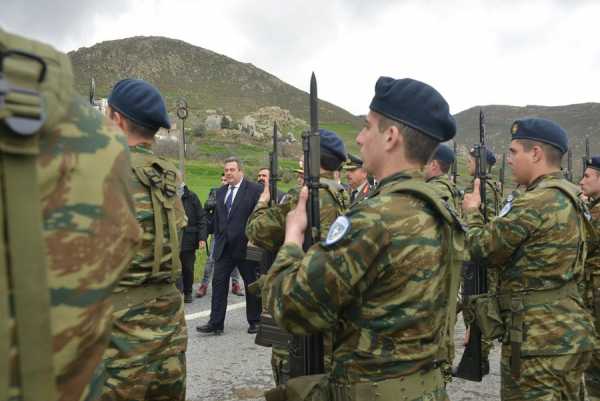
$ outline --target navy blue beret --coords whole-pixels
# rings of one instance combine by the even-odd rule
[[[116,83],[108,99],[108,104],[114,109],[135,123],[146,128],[157,131],[161,127],[162,127],[170,130],[171,126],[164,101],[158,90],[153,86],[145,81],[136,79],[124,79]]]
[[[323,129],[319,129],[320,137],[320,146],[321,152],[327,153],[337,158],[342,162],[346,161],[346,150],[343,141],[338,137],[336,133]]]
[[[587,165],[589,167],[598,170],[600,170],[600,155],[596,155],[598,156],[593,156],[588,160]]]
[[[375,86],[375,94],[370,105],[371,110],[391,119],[402,123],[415,129],[440,142],[447,141],[453,138],[456,133],[456,122],[450,113],[448,104],[439,92],[432,87],[422,82],[407,78],[398,80],[388,77],[380,77]]]
[[[567,152],[568,148],[568,137],[566,131],[555,122],[541,118],[526,118],[517,120],[513,123],[511,128],[512,140],[522,139],[536,141],[548,144],[560,150],[563,154]]]
[[[494,153],[488,148],[486,146],[486,162],[488,166],[494,166],[497,160]],[[475,157],[475,148],[471,148],[469,152],[469,154],[473,157]]]
[[[441,144],[437,147],[437,148],[432,158],[432,160],[436,160],[444,162],[445,164],[450,165],[454,163],[455,158],[454,151],[449,147],[445,145]]]

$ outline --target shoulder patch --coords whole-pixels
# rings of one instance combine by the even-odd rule
[[[514,197],[511,195],[509,195],[506,202],[498,215],[499,217],[503,217],[507,215],[511,210],[512,208],[512,204]]]
[[[343,215],[338,217],[330,227],[325,240],[325,245],[328,246],[332,245],[336,243],[341,239],[350,231],[351,225],[350,220],[345,216]]]

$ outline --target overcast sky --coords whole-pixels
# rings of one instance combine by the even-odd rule
[[[600,1],[572,0],[396,0],[212,0],[2,0],[0,28],[40,39],[66,51],[108,40],[140,35],[156,35],[179,39],[254,65],[303,90],[308,90],[310,73],[314,70],[317,75],[320,96],[356,114],[366,113],[376,79],[381,75],[416,78],[434,86],[444,95],[454,113],[476,105],[500,104],[517,105],[558,105],[600,101]]]

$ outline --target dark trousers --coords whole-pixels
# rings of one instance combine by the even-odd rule
[[[246,316],[249,324],[258,323],[260,319],[261,304],[260,300],[257,296],[250,294],[247,290],[248,286],[257,279],[257,263],[253,261],[243,260],[235,260],[231,258],[226,249],[219,260],[215,261],[215,265],[212,282],[211,314],[209,324],[218,329],[223,330],[226,312],[229,284],[232,271],[237,267],[243,280],[246,289],[245,293],[246,301]]]
[[[196,250],[189,250],[187,251],[180,251],[180,258],[182,269],[183,291],[184,294],[191,294],[193,289],[194,267],[196,256]]]

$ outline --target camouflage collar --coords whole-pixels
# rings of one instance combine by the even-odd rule
[[[146,154],[153,155],[153,152],[150,144],[137,144],[139,145],[131,146],[129,148],[130,152],[135,153],[141,153]]]
[[[544,175],[541,176],[536,179],[527,187],[526,191],[530,191],[536,188],[543,182],[551,180],[565,180],[561,171],[556,172]]]
[[[590,198],[588,208],[591,209],[599,205],[600,205],[600,197],[598,198]]]
[[[382,179],[374,190],[373,195],[377,194],[387,187],[391,187],[394,183],[412,179],[416,179],[424,182],[424,174],[422,170],[412,169],[414,170],[404,170],[393,174]]]
[[[428,179],[426,179],[427,184],[428,183],[436,181],[450,182],[450,181],[446,175],[442,174],[442,175],[432,177]]]

